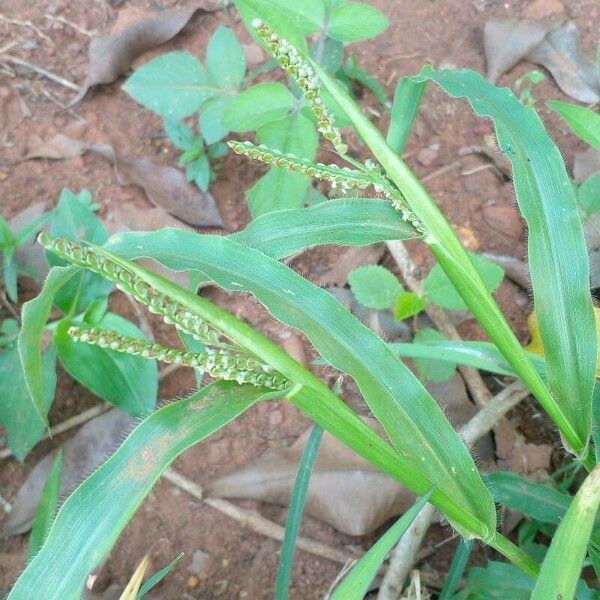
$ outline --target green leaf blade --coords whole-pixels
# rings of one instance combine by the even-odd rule
[[[354,42],[374,38],[384,31],[389,25],[387,18],[379,11],[370,5],[363,3],[345,3],[335,8],[331,16],[328,32],[332,38],[342,42]]]
[[[466,97],[477,114],[494,120],[500,147],[513,164],[513,178],[519,207],[528,225],[528,255],[536,309],[544,348],[550,388],[563,415],[561,421],[570,423],[576,437],[564,431],[569,445],[578,440],[577,453],[584,450],[590,437],[592,393],[595,379],[596,353],[595,323],[589,286],[589,266],[581,222],[578,214],[575,194],[559,151],[549,138],[536,112],[525,107],[507,90],[494,87],[473,71],[436,71],[427,68],[421,78],[433,80],[453,97]]]
[[[214,433],[251,407],[265,390],[222,382],[204,388],[188,398],[168,405],[155,412],[134,429],[116,452],[75,490],[59,511],[44,545],[17,581],[9,596],[10,600],[25,600],[35,597],[44,588],[46,600],[61,600],[79,597],[89,573],[101,562],[115,542],[119,534],[170,463],[187,448]]]
[[[575,135],[588,144],[598,150],[600,150],[600,115],[588,108],[569,103],[553,100],[547,102],[547,105],[559,115],[567,124]]]
[[[574,598],[583,562],[586,555],[588,541],[592,531],[600,502],[600,467],[596,467],[588,476],[579,490],[561,522],[554,536],[541,568],[531,600],[570,600]]]
[[[295,104],[295,98],[283,84],[277,82],[257,83],[234,98],[224,112],[224,124],[232,131],[243,133],[258,129],[270,123],[284,118]]]
[[[176,230],[164,230],[159,234],[121,234],[122,249],[128,249],[127,258],[169,256],[169,267],[179,270],[200,270],[226,290],[250,291],[278,320],[303,331],[326,360],[341,372],[350,374],[355,380],[372,410],[405,460],[415,465],[447,497],[458,503],[483,524],[482,536],[492,536],[496,519],[492,498],[482,481],[466,448],[448,422],[436,402],[380,338],[354,318],[331,295],[308,282],[285,266],[261,253],[226,238],[196,235]]]
[[[204,66],[194,57],[190,54],[185,52],[172,52],[158,57],[146,63],[132,74],[122,88],[135,100],[144,107],[157,113],[164,118],[178,120],[186,117],[197,111],[205,101],[214,95],[219,89],[210,83]]]
[[[211,81],[215,86],[227,89],[234,90],[238,89],[242,82],[246,71],[246,60],[244,51],[237,38],[230,28],[219,26],[212,36],[207,49],[206,58],[206,67]]]
[[[45,395],[45,388],[47,382],[44,376],[42,357],[42,338],[55,296],[60,290],[79,270],[74,267],[53,267],[50,271],[39,295],[22,306],[22,328],[18,340],[18,349],[27,386],[34,406],[43,423],[48,425]]]
[[[60,498],[60,488],[63,458],[62,449],[59,449],[54,460],[49,474],[43,489],[36,511],[28,545],[27,560],[28,564],[42,546],[47,537],[49,531],[54,520],[57,508]]]
[[[405,532],[428,501],[432,491],[428,491],[408,510],[404,514],[372,547],[359,561],[342,581],[331,596],[332,600],[362,600],[368,592],[369,585],[373,580],[385,558]]]
[[[242,231],[231,236],[235,241],[255,248],[275,258],[282,259],[314,246],[327,245],[362,246],[394,239],[409,239],[415,236],[414,229],[403,221],[397,211],[386,201],[367,199],[346,199],[327,201],[309,208],[276,211],[265,214],[255,219]]]
[[[370,266],[359,267],[355,269],[349,274],[348,279],[352,292],[359,303],[368,308],[383,310],[393,308],[402,292],[404,291],[397,279],[390,271],[383,267],[378,265],[368,265]]]

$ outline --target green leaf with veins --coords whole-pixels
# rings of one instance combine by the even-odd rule
[[[414,363],[423,379],[428,381],[437,382],[443,382],[448,380],[453,376],[456,369],[456,364],[448,361],[443,361],[432,358],[413,358]],[[447,341],[445,337],[439,332],[431,328],[424,328],[417,332],[414,338],[414,343],[419,344],[430,342],[443,341]]]
[[[58,353],[58,357],[66,371],[75,379],[105,401],[109,402],[133,416],[144,416],[154,409],[157,397],[158,381],[158,371],[156,363],[139,356],[134,356],[83,343],[74,342],[67,332],[72,323],[64,319],[58,326],[55,333],[55,341]],[[124,335],[139,339],[144,339],[143,334],[134,324],[115,314],[107,313],[97,326],[102,329],[113,329]]]
[[[289,173],[283,169],[273,168],[247,192],[248,205],[253,218],[275,210],[300,208],[306,199],[309,183],[303,175],[298,173]],[[257,141],[285,153],[290,152],[299,157],[315,160],[318,144],[317,134],[313,124],[301,111],[285,118],[268,124],[257,131]]]
[[[242,82],[246,72],[246,61],[244,51],[232,30],[221,25],[213,34],[209,42],[206,54],[206,64],[208,73],[210,80],[215,86],[223,89],[234,90],[238,89]]]
[[[335,8],[331,16],[328,30],[328,34],[335,39],[344,42],[354,42],[374,38],[384,31],[389,25],[387,18],[379,11],[370,5],[363,3],[345,3]]]
[[[183,52],[172,52],[158,57],[146,63],[132,74],[124,84],[123,89],[135,100],[143,106],[159,114],[164,118],[176,121],[188,116],[197,111],[207,99],[218,93],[219,88],[210,81],[206,70],[202,63],[189,53]]]
[[[354,269],[348,276],[348,281],[352,291],[357,301],[364,306],[368,308],[383,310],[393,308],[395,305],[399,296],[404,292],[403,288],[394,274],[384,267],[375,265],[371,265]]]
[[[0,422],[5,428],[9,447],[18,460],[23,460],[43,435],[46,427],[31,399],[20,358],[15,343],[0,352],[0,380],[2,384],[2,399],[0,403]],[[56,353],[55,348],[51,344],[41,355],[40,368],[43,379],[43,387],[40,408],[44,410],[44,415],[48,412],[54,398],[56,383],[55,361]]]
[[[468,310],[468,308],[456,290],[454,286],[440,265],[436,263],[425,280],[424,287],[427,297],[432,302],[447,309],[456,310]],[[493,262],[479,255],[473,253],[469,253],[469,257],[477,270],[483,281],[487,290],[492,292],[499,286],[503,279],[504,275],[504,270]]]
[[[233,131],[241,133],[256,130],[270,123],[284,118],[296,103],[296,99],[283,84],[274,82],[256,84],[243,92],[231,101],[224,112],[223,125]]]

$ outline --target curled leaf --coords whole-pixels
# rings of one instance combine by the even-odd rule
[[[501,75],[523,60],[544,66],[552,75],[559,87],[569,96],[581,102],[591,103],[600,101],[600,91],[594,62],[581,55],[579,44],[579,32],[576,25],[571,21],[566,21],[557,25],[548,25],[538,21],[509,19],[507,20],[491,20],[486,23],[484,31],[484,42],[487,65],[487,77],[490,82],[496,83]]]
[[[134,59],[149,50],[169,40],[179,33],[198,10],[206,10],[197,6],[191,8],[176,10],[165,10],[151,16],[139,20],[120,31],[93,38],[90,43],[88,50],[88,73],[80,91],[74,99],[68,104],[68,108],[82,100],[92,86],[111,83],[128,70]]]

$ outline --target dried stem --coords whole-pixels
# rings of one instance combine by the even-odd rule
[[[30,70],[42,76],[71,90],[79,92],[80,88],[78,85],[56,74],[25,60],[6,54],[2,54],[0,57],[0,62],[8,63],[13,65],[22,67]]]

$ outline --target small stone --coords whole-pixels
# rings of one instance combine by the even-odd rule
[[[185,586],[188,591],[197,587],[200,581],[198,577],[194,575],[192,575],[187,578]]]
[[[472,252],[476,252],[479,250],[480,244],[475,232],[469,227],[460,225],[455,228],[457,235],[461,242],[464,247],[468,250]]]
[[[560,0],[536,0],[528,5],[524,12],[524,17],[535,20],[541,20],[551,16],[555,17],[564,15],[565,9]]]
[[[436,159],[438,155],[439,148],[439,144],[435,144],[419,151],[416,158],[419,163],[424,166],[430,166]]]
[[[209,577],[214,567],[214,558],[209,554],[200,550],[196,550],[193,554],[191,564],[186,568],[193,573],[193,575],[200,579],[205,579]]]
[[[276,409],[270,412],[269,417],[269,424],[271,427],[275,427],[279,425],[283,422],[283,416],[282,412]]]

